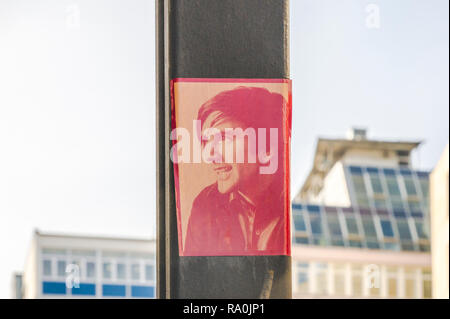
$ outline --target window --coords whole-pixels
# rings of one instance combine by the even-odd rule
[[[66,273],[66,261],[60,260],[58,260],[57,265],[57,276],[60,277],[65,277]]]
[[[394,210],[400,210],[404,209],[403,200],[402,201],[401,197],[391,197],[391,203]]]
[[[294,212],[294,222],[295,230],[297,231],[301,231],[306,232],[306,225],[304,219],[303,212],[299,211],[295,211],[297,212]]]
[[[374,202],[375,208],[380,209],[386,209],[387,207],[386,208],[386,203],[385,199],[378,198],[374,198]]]
[[[405,280],[405,297],[409,299],[412,299],[416,297],[415,292],[415,281],[413,278],[409,278]]]
[[[87,278],[95,278],[95,263],[93,262],[87,262],[86,265],[86,274]]]
[[[363,294],[363,268],[360,266],[353,265],[352,268],[351,272],[352,290],[352,295],[356,297],[361,297]]]
[[[300,236],[296,236],[295,239],[295,243],[298,244],[305,244],[305,245],[309,244],[309,241],[307,237]]]
[[[309,278],[308,271],[309,265],[306,263],[300,263],[298,264],[297,265],[297,288],[299,293],[309,293]]]
[[[349,235],[358,235],[359,237],[359,233],[356,220],[354,216],[347,216],[349,215],[345,216],[346,226],[347,224],[347,230]]]
[[[125,280],[126,278],[126,267],[124,263],[117,263],[117,279],[121,280]]]
[[[110,262],[104,262],[103,265],[103,279],[112,279],[112,266]]]
[[[78,260],[73,260],[72,263],[73,264],[78,266],[78,273],[81,278],[82,275],[82,269],[81,262]]]
[[[132,280],[140,280],[140,265],[138,264],[132,264],[131,267],[131,274]]]
[[[397,268],[393,267],[387,267],[387,281],[388,289],[387,293],[389,298],[397,298],[398,294],[398,285],[397,278],[399,277],[398,274]]]
[[[411,212],[420,212],[421,210],[421,205],[418,199],[414,198],[410,198],[409,200],[408,198],[408,205]]]
[[[363,175],[352,175],[352,180],[355,192],[356,198],[357,203],[359,207],[369,207],[369,200],[368,200],[366,187],[364,181]]]
[[[334,285],[335,295],[340,296],[344,296],[345,294],[345,265],[339,264],[335,264],[334,267]]]
[[[416,298],[417,294],[416,293],[416,269],[410,268],[406,268],[405,271],[405,298],[411,299],[412,298]]]
[[[419,239],[429,239],[428,232],[423,221],[415,219],[415,224],[417,232]]]
[[[391,222],[387,220],[381,220],[380,222],[384,237],[394,237],[394,233]]]
[[[380,247],[380,246],[379,242],[375,239],[366,239],[367,247],[371,249],[379,249]]]
[[[378,174],[371,173],[370,175],[370,179],[372,188],[374,194],[382,195],[384,193],[383,190],[380,178],[379,178]]]
[[[314,213],[313,212],[310,216],[311,230],[313,234],[318,235],[322,234],[322,228],[320,214]]]
[[[427,299],[432,297],[432,284],[431,271],[429,270],[424,270],[422,271],[423,277],[423,290],[422,294],[423,298],[427,298]]]
[[[316,273],[317,289],[316,293],[323,295],[328,293],[327,287],[328,289],[327,280],[327,271],[328,265],[324,263],[318,263],[315,265]]]
[[[399,235],[401,240],[412,240],[412,238],[408,223],[408,221],[407,220],[403,218],[399,218],[398,220],[397,218],[397,228],[398,226]]]
[[[46,276],[51,276],[52,274],[52,265],[51,260],[45,259],[47,260],[43,260],[43,274]]]
[[[339,220],[337,214],[331,214],[331,213],[326,215],[329,229],[330,231],[331,236],[342,236],[341,228],[340,227]]]
[[[349,246],[352,247],[362,248],[363,246],[362,242],[360,241],[362,240],[356,239],[351,239],[353,240],[349,240]]]
[[[365,234],[366,237],[373,238],[377,238],[377,236],[375,226],[372,217],[362,217],[362,223]]]
[[[149,264],[145,265],[145,277],[146,281],[154,281],[155,279],[155,267],[152,265],[147,265]]]
[[[400,190],[398,184],[397,179],[395,175],[391,176],[386,176],[386,180],[388,188],[388,191],[391,196],[401,196]]]
[[[404,176],[404,180],[405,186],[408,196],[416,196],[417,194],[417,193],[412,176]]]
[[[424,199],[427,199],[429,196],[429,182],[428,178],[423,178],[422,176],[420,179],[419,177],[420,186]]]

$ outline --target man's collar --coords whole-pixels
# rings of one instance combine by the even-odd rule
[[[243,200],[246,204],[253,208],[256,208],[256,206],[250,198],[249,198],[240,191],[232,191],[229,196],[229,202],[233,201],[235,199],[239,199]]]

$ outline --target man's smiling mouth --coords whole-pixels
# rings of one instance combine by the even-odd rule
[[[215,167],[214,170],[216,172],[219,181],[223,181],[229,178],[231,174],[232,166],[230,165],[219,165]]]

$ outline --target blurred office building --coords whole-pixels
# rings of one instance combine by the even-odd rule
[[[445,299],[449,299],[449,147],[448,144],[437,165],[431,174],[430,178],[431,224],[431,241],[432,263],[433,289],[433,298]]]
[[[19,298],[154,298],[156,277],[155,260],[156,245],[154,240],[67,235],[46,233],[35,231],[28,254],[23,275],[17,274],[14,281],[14,295]]]
[[[318,139],[312,170],[292,204],[293,224],[293,298],[430,298],[432,293],[429,211],[429,173],[415,170],[411,166],[411,152],[421,144],[417,141],[388,141],[367,139],[365,129],[352,129],[346,139]]]

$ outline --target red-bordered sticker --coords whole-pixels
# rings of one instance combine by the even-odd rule
[[[291,255],[290,226],[290,149],[292,97],[290,80],[282,79],[190,79],[175,79],[171,81],[172,114],[172,130],[170,136],[172,143],[170,155],[174,165],[179,251],[180,256],[234,256],[257,255]]]

